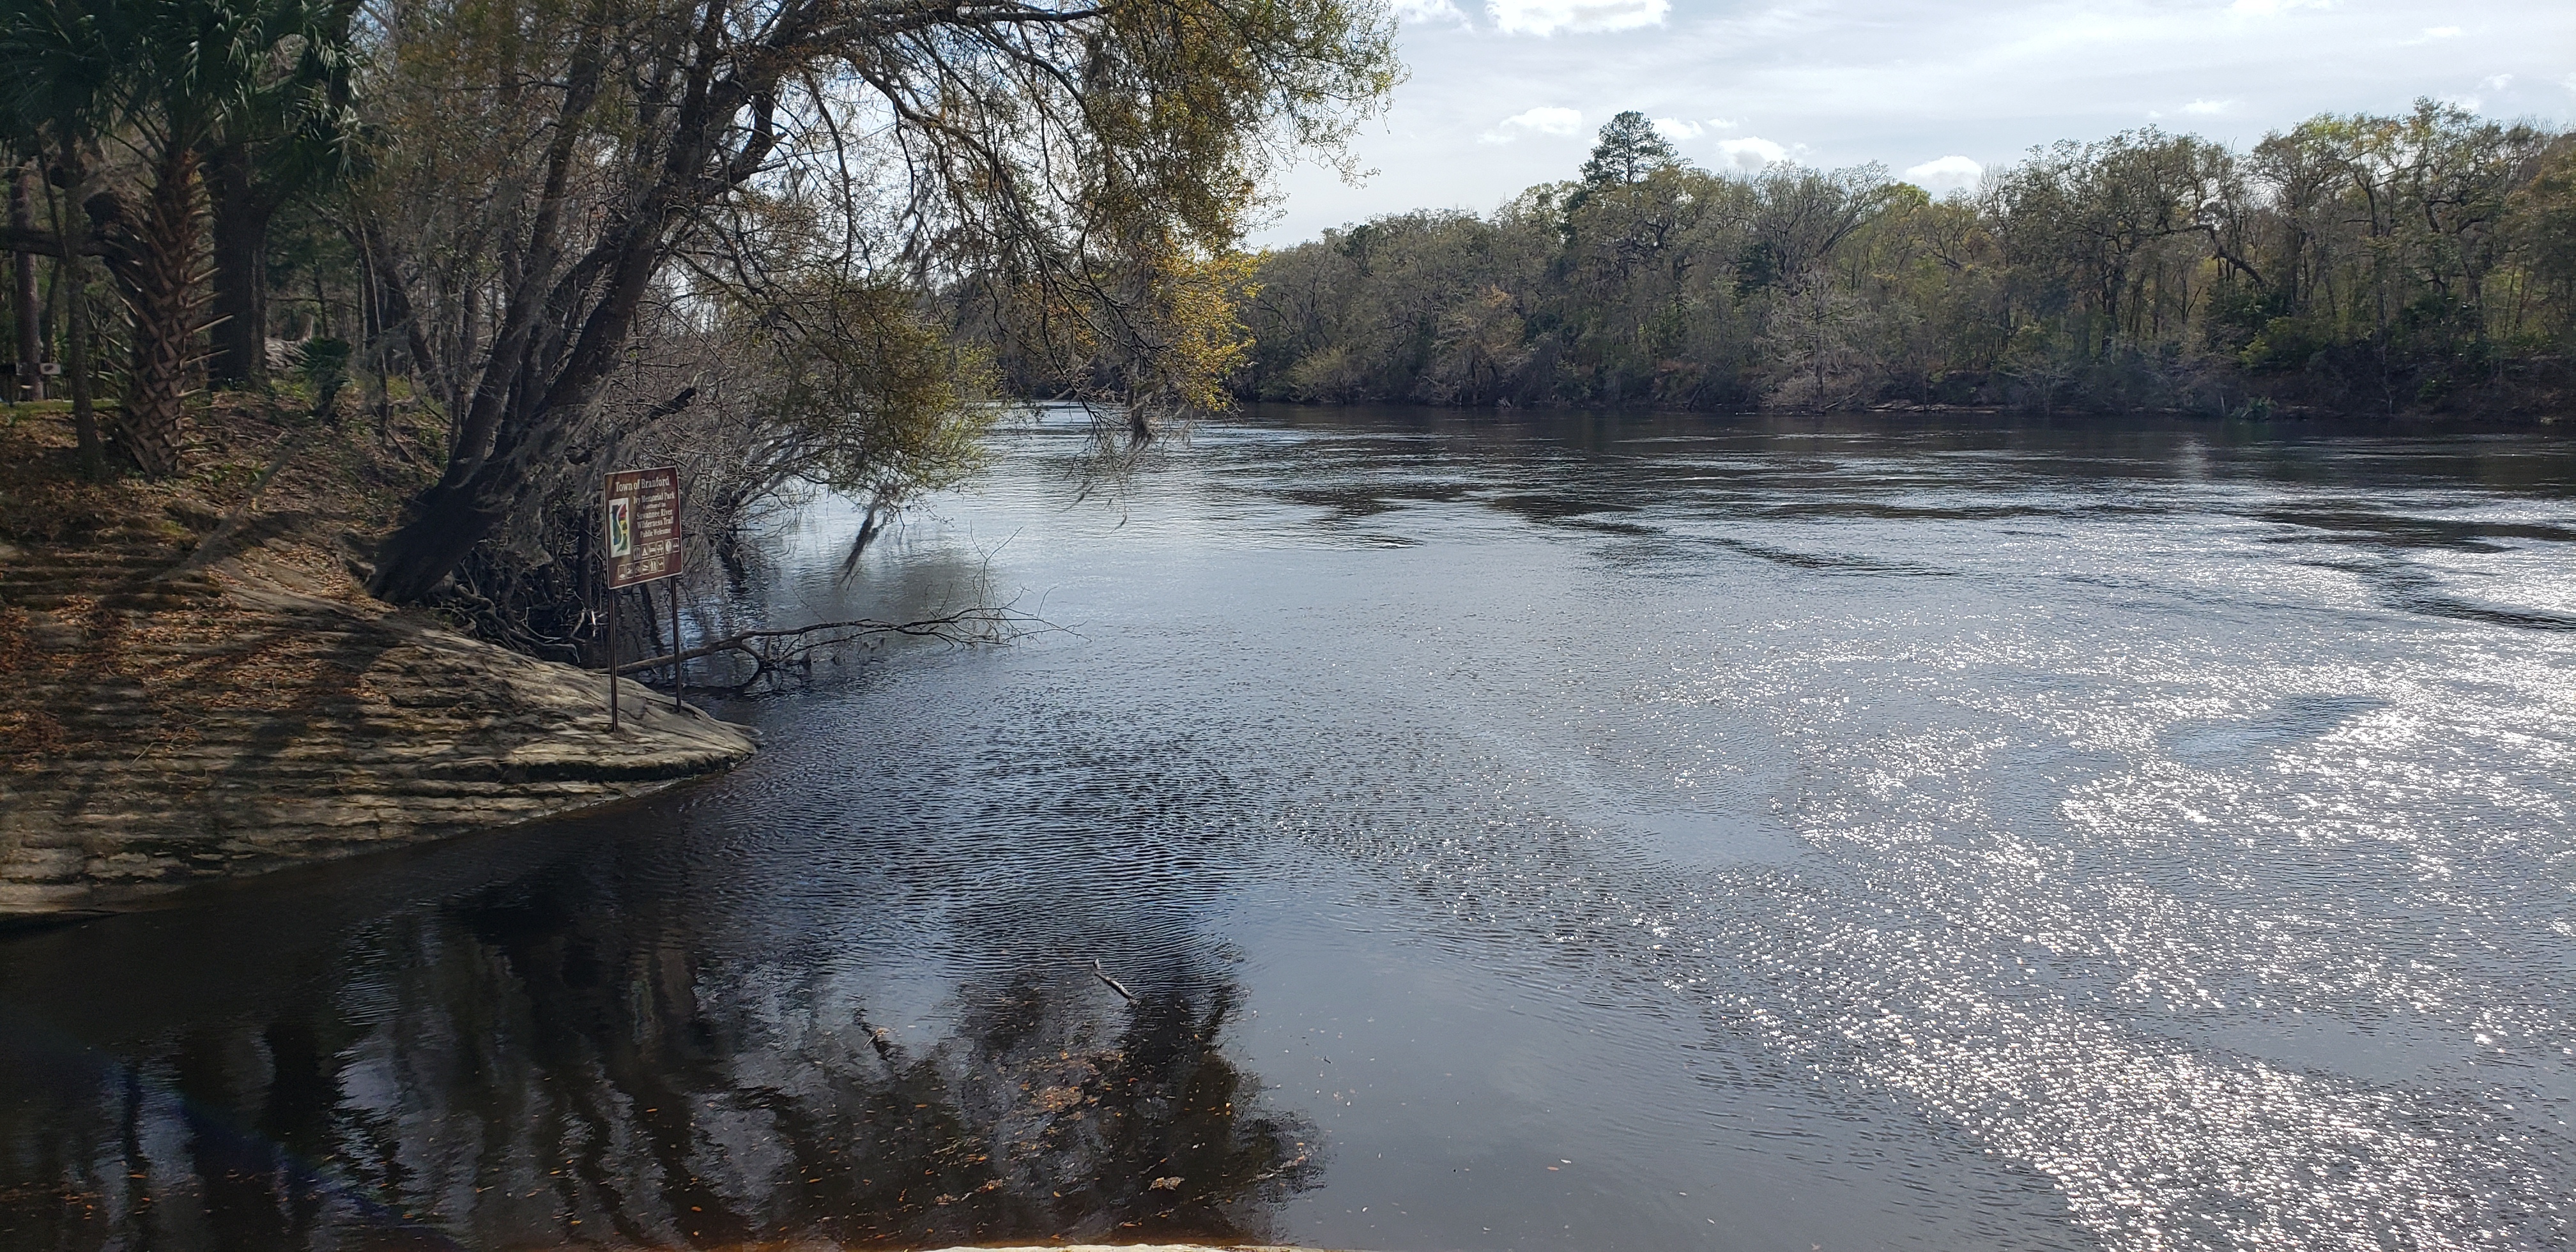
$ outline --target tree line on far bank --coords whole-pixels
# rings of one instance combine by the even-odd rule
[[[1316,402],[1833,408],[1899,402],[2256,414],[2284,406],[2367,412],[2563,412],[2576,386],[2576,134],[2492,121],[2428,100],[2401,116],[2320,116],[2242,150],[2152,128],[2042,148],[1970,189],[1938,199],[1873,165],[1834,171],[1782,163],[1745,178],[1688,165],[1639,113],[1612,120],[1576,179],[1533,187],[1489,216],[1430,211],[1380,217],[1259,258],[1244,315],[1253,348],[1231,385],[1244,398]]]

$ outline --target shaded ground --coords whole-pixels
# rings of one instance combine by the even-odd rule
[[[404,429],[358,417],[322,424],[281,405],[228,399],[199,424],[184,477],[169,483],[80,481],[63,416],[20,407],[0,416],[0,814],[0,917],[115,908],[210,877],[242,874],[530,819],[646,792],[741,759],[753,746],[744,732],[627,684],[628,708],[647,711],[610,735],[601,677],[470,640],[425,614],[396,612],[362,595],[350,560],[433,463]]]

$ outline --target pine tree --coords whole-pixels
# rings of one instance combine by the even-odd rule
[[[1678,153],[1642,113],[1633,110],[1620,112],[1600,129],[1598,141],[1581,170],[1582,181],[1589,187],[1633,184],[1644,179],[1652,171],[1679,163]]]

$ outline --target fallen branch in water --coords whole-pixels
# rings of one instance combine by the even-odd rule
[[[1107,973],[1099,960],[1094,958],[1094,972],[1096,977],[1124,999],[1133,1002],[1137,997],[1127,987]]]
[[[660,669],[691,660],[721,655],[738,656],[752,665],[752,672],[738,683],[696,684],[705,689],[741,692],[765,678],[790,670],[810,672],[815,656],[875,636],[909,636],[962,644],[1001,644],[1028,633],[1060,629],[1042,619],[1005,606],[972,608],[933,618],[901,623],[862,619],[817,623],[800,627],[752,630],[706,642],[671,654],[621,663],[614,671],[621,675]]]

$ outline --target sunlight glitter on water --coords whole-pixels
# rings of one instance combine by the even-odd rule
[[[128,1070],[0,1104],[0,1235],[27,1232],[44,1187],[107,1188],[139,1143],[162,1218],[125,1208],[117,1232],[171,1241],[269,1209],[197,1187],[218,1110],[334,1167],[338,1197],[258,1218],[280,1246],[333,1246],[386,1211],[469,1247],[552,1240],[574,1219],[650,1245],[775,1229],[855,1243],[1151,1231],[1389,1249],[2566,1247],[2576,1234],[2576,634],[2557,623],[2576,592],[2576,450],[2544,439],[2122,421],[1953,430],[1915,422],[1272,411],[1206,427],[1122,481],[1083,480],[1078,431],[1024,430],[992,477],[893,534],[850,588],[833,580],[850,528],[825,504],[780,527],[778,570],[733,605],[788,620],[1012,597],[1069,630],[989,653],[896,652],[811,691],[736,706],[771,746],[731,778],[633,811],[320,876],[332,884],[0,947],[11,997]],[[1222,1125],[1188,1121],[1192,1083],[1237,1082]],[[935,1188],[882,1186],[896,1167],[955,1177]],[[1214,1180],[1184,1197],[1147,1183],[1184,1172]],[[1143,999],[1123,1002],[1092,975],[1096,960]]]
[[[2271,569],[2226,568],[2269,553],[2249,545],[2202,546],[2182,569],[2188,535],[2140,556],[2130,544],[2095,545],[2084,579],[2156,592],[2118,633],[2069,629],[2034,615],[1953,622],[1943,645],[1906,644],[1921,618],[1769,623],[1799,637],[1791,656],[1727,656],[1675,687],[1683,703],[1774,710],[1783,743],[1810,744],[1795,826],[1909,924],[1853,928],[1854,900],[1784,906],[1762,925],[1680,901],[1653,932],[1708,935],[1688,948],[1722,964],[1667,986],[1699,987],[1750,967],[1767,983],[1715,1003],[1758,1024],[1774,1050],[1893,1089],[2055,1178],[2077,1224],[2119,1244],[2276,1247],[2546,1243],[2565,1232],[2564,1166],[2519,1144],[2564,1139],[2563,1123],[2520,1117],[2495,1088],[2463,1104],[2452,1084],[2486,1085],[2454,1040],[2565,1037],[2558,998],[2529,995],[2528,980],[2563,977],[2565,948],[2481,949],[2495,970],[2446,950],[2438,917],[2511,925],[2564,908],[2562,875],[2528,873],[2567,861],[2568,651],[2544,641],[2399,625],[2393,655],[2316,661],[2316,631],[2248,638],[2236,622],[2250,594],[2303,614],[2317,611]],[[2400,1077],[2346,1060],[2395,1034],[2414,1067]],[[2347,1029],[2268,1031],[2265,1020],[2331,1013]],[[2046,974],[2002,949],[2034,943],[2024,932],[2045,932]],[[2463,855],[2488,861],[2485,882],[2458,890]],[[2064,762],[2067,776],[2009,777],[2035,760]],[[2328,862],[2313,855],[2321,846],[2394,852]],[[2094,617],[2099,607],[2059,600],[2047,616]],[[2458,656],[2503,651],[2494,665],[2463,673]],[[1866,668],[1876,715],[1844,678]],[[1863,569],[1866,558],[1811,559],[1813,569]],[[1471,863],[1437,871],[1450,885],[1476,876]]]

